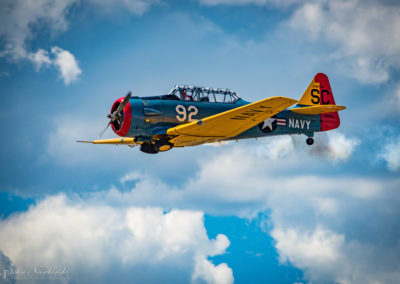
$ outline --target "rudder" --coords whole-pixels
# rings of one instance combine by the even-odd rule
[[[303,106],[322,105],[336,105],[331,88],[328,77],[322,73],[317,73],[314,78],[298,102],[299,107]],[[330,113],[324,113],[320,114],[321,118],[321,131],[325,131],[337,128],[340,124],[340,120],[339,116],[337,112],[332,112]]]

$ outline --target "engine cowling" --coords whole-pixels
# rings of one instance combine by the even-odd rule
[[[132,110],[129,100],[128,102],[123,110],[116,119],[112,122],[111,121],[111,126],[114,132],[115,133],[120,136],[124,137],[129,132],[132,122]],[[115,112],[118,107],[122,102],[124,98],[125,97],[120,97],[122,98],[117,99],[112,106],[111,110],[111,114]]]

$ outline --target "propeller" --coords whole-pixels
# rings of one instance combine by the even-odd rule
[[[121,118],[121,113],[129,101],[130,97],[131,98],[132,93],[133,92],[129,91],[117,108],[113,113],[107,114],[107,118],[109,118],[109,122],[105,128],[104,129],[98,136],[98,139],[102,138],[101,137],[106,131],[110,125],[112,123],[118,119]]]

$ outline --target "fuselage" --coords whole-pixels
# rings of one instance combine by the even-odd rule
[[[113,124],[114,131],[119,135],[125,137],[134,137],[139,141],[150,141],[154,135],[161,135],[165,134],[167,129],[182,124],[202,119],[209,116],[251,103],[241,99],[231,103],[215,102],[205,102],[189,101],[170,99],[162,99],[159,97],[134,97],[129,100],[129,105],[131,113],[131,120],[128,131],[120,134]],[[275,115],[267,121],[245,131],[237,136],[229,138],[229,140],[262,137],[266,136],[290,134],[299,134],[303,133],[311,137],[315,131],[320,131],[321,127],[320,115],[307,115],[295,113],[289,110],[285,110]],[[127,125],[123,125],[127,130]]]
[[[124,97],[116,100],[107,116],[109,120],[107,127],[99,134],[99,139],[93,141],[78,141],[83,143],[139,146],[142,152],[153,154],[160,152],[164,152],[176,147],[193,146],[225,140],[235,140],[280,135],[303,134],[308,137],[305,142],[312,146],[314,133],[320,131],[327,131],[338,128],[340,124],[339,111],[344,110],[344,106],[336,105],[328,78],[324,73],[317,73],[299,100],[280,96],[274,96],[251,103],[242,99],[234,92],[228,89],[199,87],[184,85],[177,85],[166,95],[147,97],[132,97],[131,91]],[[100,139],[100,137],[110,124],[114,132],[123,138]]]

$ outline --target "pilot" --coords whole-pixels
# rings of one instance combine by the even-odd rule
[[[186,89],[182,89],[180,92],[183,99],[183,100],[188,101],[193,101],[193,97],[192,96],[187,94],[187,90]]]

